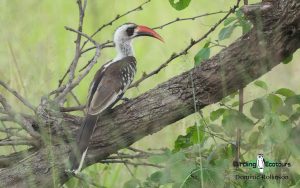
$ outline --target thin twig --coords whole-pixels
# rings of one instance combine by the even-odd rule
[[[81,48],[80,50],[81,40],[81,36],[83,36],[79,33],[77,33],[77,38],[75,42],[76,44],[75,51],[75,55],[70,67],[69,81],[69,85],[73,81],[76,68],[78,62],[81,54]],[[78,31],[81,32],[82,32],[83,21],[85,13],[84,15],[84,13],[87,2],[87,0],[85,0],[84,7],[81,0],[77,0],[78,7],[79,11],[79,18]],[[62,83],[58,84],[61,85],[61,84]]]
[[[79,105],[81,106],[67,107],[60,107],[60,112],[65,112],[80,111],[84,111],[84,110],[86,106],[87,105]]]
[[[5,121],[3,122],[8,121],[15,122],[14,118],[11,117],[11,116],[5,115],[7,116],[0,116],[0,121]]]
[[[125,166],[132,177],[135,177],[133,173],[129,167],[127,163],[123,163],[124,165]],[[122,159],[124,158],[120,157],[121,160],[124,160]],[[118,152],[117,155],[119,155]]]
[[[0,146],[16,145],[28,145],[35,146],[35,143],[31,141],[27,140],[17,139],[13,139],[9,140],[0,140]]]
[[[20,131],[23,129],[7,128],[7,127],[3,121],[0,121],[3,127],[2,129],[0,126],[0,132],[6,133],[8,137],[14,136],[17,137],[21,138],[25,140],[31,140],[31,138],[25,135],[20,133]]]
[[[219,25],[233,13],[235,12],[236,8],[240,7],[239,6],[240,0],[238,0],[236,5],[228,11],[229,12],[212,27],[210,28],[208,32],[203,35],[203,36],[196,40],[193,39],[192,38],[190,43],[185,49],[178,53],[173,53],[167,60],[167,61],[160,65],[158,68],[151,72],[147,74],[145,74],[138,80],[129,87],[129,88],[136,87],[142,82],[152,76],[158,73],[163,69],[168,66],[168,64],[174,60],[175,59],[181,56],[186,55],[191,48],[195,45],[203,40],[209,36]]]
[[[133,12],[143,10],[143,6],[151,1],[152,0],[148,0],[144,2],[137,7],[126,12],[120,15],[119,14],[112,20],[104,24],[95,31],[91,36],[91,38],[92,38],[103,29],[108,26],[111,26],[114,22],[123,17]],[[81,48],[81,50],[82,50],[88,41],[87,39],[83,44]]]
[[[149,166],[159,168],[164,168],[164,166],[150,163],[142,163],[144,162],[139,163],[135,163],[128,160],[103,160],[99,162],[104,163],[124,163],[135,166]]]
[[[70,176],[72,176],[82,181],[84,181],[84,182],[97,188],[105,188],[105,187],[100,185],[96,183],[92,180],[84,175],[83,173],[79,173],[77,174],[71,173]]]
[[[12,61],[14,65],[16,68],[17,75],[21,84],[22,87],[24,91],[25,96],[26,98],[26,88],[23,81],[22,75],[20,69],[19,65],[18,67],[18,62],[15,54],[10,42],[8,42],[8,46],[13,59],[13,61]]]
[[[3,121],[13,121],[17,123],[24,129],[32,136],[36,138],[39,138],[40,136],[32,127],[31,123],[27,120],[30,117],[27,117],[28,115],[21,114],[16,112],[12,110],[11,106],[9,105],[7,101],[4,97],[4,96],[0,94],[0,102],[4,108],[8,115],[9,116],[2,116],[0,119]],[[1,80],[0,82],[1,84]]]
[[[142,150],[135,148],[134,148],[130,146],[131,147],[126,148],[128,149],[135,152],[139,152],[138,153],[150,155],[154,154],[156,153],[153,153]]]
[[[134,155],[126,154],[119,154],[116,156],[110,156],[105,159],[143,159],[149,157],[149,155],[147,154],[132,154]]]
[[[5,97],[1,94],[0,95],[0,102],[3,107],[3,108],[6,114],[7,112],[9,114],[12,108],[10,104],[8,103]]]
[[[86,34],[68,27],[64,27],[68,30],[80,34],[92,42],[97,48],[94,56],[91,61],[91,62],[83,74],[79,75],[76,81],[73,81],[73,82],[66,85],[64,85],[51,92],[50,95],[54,94],[58,92],[60,92],[62,93],[58,96],[57,96],[55,100],[58,102],[62,101],[64,98],[68,93],[69,92],[80,83],[83,78],[87,75],[93,66],[97,61],[100,55],[100,44],[98,43],[89,36]]]
[[[167,26],[174,23],[183,21],[194,20],[198,18],[204,17],[217,14],[226,13],[228,12],[226,11],[219,11],[217,12],[207,13],[192,17],[182,18],[177,18],[172,21],[166,23],[159,26],[157,26],[151,29],[157,30],[155,29],[162,29]]]
[[[27,107],[34,111],[35,111],[35,107],[31,104],[24,98],[15,90],[9,87],[7,84],[0,80],[0,85],[4,87],[5,89],[11,93],[17,98]]]
[[[10,131],[7,127],[5,123],[2,121],[1,122],[1,123],[7,136],[7,137],[12,136],[17,136],[17,134],[19,134],[17,131],[15,135],[15,133]],[[12,148],[14,152],[16,152],[16,148],[15,145],[12,145]]]
[[[111,48],[109,47],[114,47],[114,45],[112,41],[109,41],[105,42],[101,44],[100,45],[100,49]],[[59,87],[61,86],[63,81],[70,71],[70,66],[63,76],[59,81]],[[81,55],[89,51],[98,48],[95,45],[91,47],[82,51],[81,50]],[[80,72],[86,68],[91,62],[90,60],[84,67],[79,70],[79,72]]]
[[[114,47],[116,46],[114,45],[113,41],[108,41],[106,42],[101,44],[101,49],[109,48]],[[81,51],[81,54],[83,54],[91,50],[96,49],[96,46],[91,46],[93,47],[90,47],[86,49]]]

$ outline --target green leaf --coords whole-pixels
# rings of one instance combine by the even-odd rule
[[[240,22],[242,29],[242,33],[245,34],[249,32],[251,28],[251,24],[247,21],[243,21],[241,22]]]
[[[187,132],[191,135],[190,139],[193,144],[198,144],[203,142],[204,140],[204,126],[196,126],[198,125],[194,126],[190,128],[190,132]]]
[[[186,148],[193,145],[193,143],[191,141],[189,136],[187,136],[179,135],[176,140],[175,143],[174,151],[176,152],[180,150],[181,149]]]
[[[168,165],[170,172],[170,177],[174,182],[178,182],[178,183],[182,182],[186,179],[196,166],[195,162],[191,160],[179,160],[173,163],[168,164]]]
[[[268,86],[267,85],[264,81],[258,80],[254,82],[255,85],[267,91],[268,90]]]
[[[289,89],[285,88],[282,88],[278,90],[274,93],[277,94],[281,95],[285,97],[290,97],[296,95],[295,92]]]
[[[267,98],[268,101],[270,105],[273,112],[279,111],[277,110],[283,106],[283,102],[281,98],[274,94],[269,94]]]
[[[205,60],[209,59],[210,55],[210,51],[209,44],[210,46],[210,41],[209,41],[205,43],[204,47],[200,50],[199,51],[195,56],[194,58],[195,66],[199,65],[200,64]]]
[[[247,20],[246,20],[244,15],[242,11],[240,9],[236,11],[236,15],[238,20],[239,26],[243,27],[242,28],[242,33],[245,34],[250,31],[251,27],[251,23]]]
[[[124,183],[123,188],[135,188],[139,187],[140,181],[138,179],[134,178]]]
[[[236,17],[228,17],[228,18],[224,20],[224,26],[227,26],[228,25],[237,19]]]
[[[150,179],[155,182],[159,182],[159,181],[163,175],[164,174],[160,171],[158,171],[156,172],[152,174],[151,173]]]
[[[286,64],[290,63],[293,59],[293,54],[289,56],[285,59],[284,59],[282,63],[285,64]]]
[[[210,130],[216,133],[222,133],[224,131],[222,127],[216,124],[209,124],[208,126]]]
[[[260,134],[260,132],[256,131],[254,132],[252,132],[249,137],[249,143],[253,145],[253,144],[257,145],[259,136]]]
[[[291,124],[290,124],[285,121],[280,121],[279,116],[273,113],[269,113],[267,117],[266,118],[265,125],[266,129],[264,129],[263,135],[270,141],[274,143],[280,143],[286,141],[289,137],[290,136],[292,127]]]
[[[191,0],[169,0],[169,2],[173,8],[174,8],[179,11],[180,10],[182,10],[186,8],[190,4]]]
[[[241,9],[237,9],[239,10],[236,10],[235,15],[238,17],[236,18],[243,19],[243,13]]]
[[[300,95],[293,95],[295,96],[288,97],[286,98],[285,103],[285,104],[289,105],[300,104]]]
[[[232,103],[231,106],[231,107],[235,107],[239,105],[239,101],[236,101]]]
[[[226,110],[223,115],[222,124],[227,135],[232,136],[234,136],[236,132],[237,131],[235,131],[237,127],[241,128],[241,129],[246,131],[252,128],[253,127],[253,123],[251,119],[250,119],[242,113],[238,112],[240,111],[232,110]]]
[[[295,113],[290,116],[290,121],[295,121],[299,120],[300,116],[300,107],[298,107]]]
[[[232,25],[227,27],[222,28],[218,35],[219,41],[226,39],[230,37],[233,31],[236,27],[236,25]]]
[[[284,105],[278,109],[278,111],[280,115],[284,115],[288,117],[290,117],[293,112],[293,110],[292,105],[286,104],[288,105]]]
[[[261,119],[264,118],[265,114],[267,113],[269,108],[270,108],[269,105],[266,100],[262,98],[257,98],[259,99],[255,99],[250,110],[251,115],[255,118],[257,119]]]
[[[215,111],[213,111],[210,113],[210,117],[211,121],[215,121],[216,120],[222,115],[224,115],[222,114],[226,111],[225,110],[224,108],[220,108]]]
[[[194,125],[195,126],[188,127],[186,132],[188,133],[186,135],[182,135],[178,136],[178,137],[175,142],[175,146],[173,151],[178,151],[181,149],[189,147],[195,144],[198,144],[203,142],[204,140],[204,130],[203,132],[204,126],[200,126]]]

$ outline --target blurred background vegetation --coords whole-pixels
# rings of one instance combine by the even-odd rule
[[[76,35],[65,30],[63,26],[69,26],[77,29],[78,19],[78,10],[75,0],[50,0],[46,1],[34,0],[0,0],[0,21],[2,28],[0,32],[0,39],[1,43],[0,50],[0,79],[8,83],[35,105],[39,104],[41,97],[57,87],[58,81],[66,71],[74,55],[75,47],[74,42]],[[176,23],[161,30],[157,30],[166,42],[162,44],[152,39],[136,39],[134,43],[135,55],[138,62],[138,71],[135,79],[140,78],[144,72],[152,71],[161,64],[173,53],[179,51],[189,44],[191,38],[198,38],[210,29],[224,14],[217,14],[190,21]],[[178,11],[171,7],[169,1],[154,0],[145,6],[143,10],[135,12],[117,21],[111,26],[106,28],[100,33],[96,35],[95,39],[100,42],[111,40],[114,30],[120,25],[126,22],[132,22],[153,27],[158,26],[179,17],[190,17],[206,13],[221,11],[227,11],[234,5],[235,1],[221,0],[214,1],[208,0],[199,1],[192,0],[190,5],[182,11]],[[252,84],[245,88],[245,101],[251,100],[281,88],[289,88],[296,93],[300,92],[299,77],[300,68],[298,64],[300,54],[298,50],[289,64],[281,64],[259,79],[268,84],[266,91]],[[132,0],[128,1],[114,0],[105,0],[99,1],[89,0],[87,6],[83,28],[84,33],[91,34],[100,26],[113,19],[117,15],[125,12],[141,4],[145,0]],[[150,148],[174,148],[175,141],[179,135],[185,135],[187,128],[194,125],[200,118],[199,114],[194,114],[172,125],[153,135],[148,136],[134,144],[134,147],[146,150]],[[192,48],[189,54],[176,60],[158,74],[145,81],[137,88],[130,89],[126,94],[127,98],[132,98],[154,87],[158,84],[170,78],[194,67],[194,57],[207,41],[206,40]],[[122,187],[132,176],[126,167],[122,164],[95,164],[85,169],[83,173],[87,174],[100,184],[107,187]],[[92,71],[74,91],[81,103],[85,103],[89,84],[95,72],[103,64],[114,57],[115,53],[113,47],[102,51],[101,57]],[[144,180],[157,170],[155,167],[141,167],[135,168],[130,166],[135,178]],[[236,28],[228,39],[219,42],[223,45],[228,45],[242,35],[242,28]],[[207,107],[203,110],[204,116],[208,116],[211,112],[219,108],[218,104]],[[79,67],[83,67],[94,52],[85,54],[79,63]],[[217,40],[219,32],[224,27],[222,26],[209,36],[211,41]],[[19,107],[19,111],[27,110],[12,97],[8,97],[11,103]],[[73,179],[64,186],[69,187],[78,186],[78,180]],[[220,51],[222,47],[216,46],[211,49],[210,57]],[[1,150],[0,155],[12,152],[11,146]],[[69,107],[76,104],[71,98],[68,102]],[[249,0],[250,5],[258,0]],[[7,92],[0,88],[1,93]],[[250,107],[244,106],[249,112]],[[298,165],[291,167],[296,169]]]

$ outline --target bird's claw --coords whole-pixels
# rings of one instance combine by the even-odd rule
[[[67,175],[73,176],[78,174],[79,172],[79,171],[72,169],[74,170],[68,169],[66,169],[65,172]]]
[[[129,98],[125,97],[124,97],[120,100],[123,100],[125,102],[129,102],[131,100]]]

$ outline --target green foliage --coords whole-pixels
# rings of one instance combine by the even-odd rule
[[[296,95],[295,92],[292,91],[292,90],[285,88],[280,88],[282,89],[278,89],[275,93],[276,94],[283,95],[281,96],[287,97],[291,97],[295,95]]]
[[[134,178],[128,181],[124,184],[123,188],[135,188],[139,187],[140,183],[140,181],[138,179]]]
[[[195,125],[193,126],[188,128],[186,132],[187,132],[187,134],[183,136],[183,135],[178,136],[177,140],[175,141],[175,145],[174,150],[175,152],[180,150],[181,149],[189,147],[195,144],[201,144],[204,140],[204,127],[202,126]]]
[[[191,1],[192,0],[169,0],[169,2],[173,8],[174,8],[179,11],[184,9],[187,8]]]
[[[221,41],[225,39],[228,39],[230,37],[237,25],[232,25],[222,28],[220,32],[219,31],[218,39]]]
[[[268,90],[268,86],[267,85],[264,81],[258,80],[254,82],[255,85],[267,91]]]
[[[229,109],[225,111],[223,115],[222,124],[227,135],[232,137],[236,134],[235,131],[237,127],[241,128],[243,131],[247,131],[251,129],[253,127],[253,123],[252,120],[243,114],[236,110]]]
[[[220,31],[218,35],[219,42],[220,41],[230,38],[234,30],[239,27],[242,29],[242,33],[244,34],[250,31],[251,27],[251,25],[249,21],[245,19],[245,18],[241,10],[237,10],[234,16],[228,18],[224,20],[224,26]]]
[[[228,18],[224,20],[224,26],[226,26],[232,23],[232,22],[237,20],[237,17],[228,17]]]
[[[299,149],[292,144],[288,148],[286,143],[292,140],[296,143],[300,143],[298,136],[300,129],[293,125],[300,119],[300,95],[295,94],[295,92],[287,88],[281,88],[273,92],[267,94],[245,103],[247,111],[242,113],[233,108],[230,108],[228,104],[234,104],[235,97],[237,93],[231,95],[222,100],[221,107],[213,111],[209,115],[210,119],[203,117],[197,124],[187,128],[185,135],[179,135],[176,140],[173,151],[166,149],[163,154],[150,156],[147,161],[157,164],[164,164],[164,168],[151,174],[145,181],[142,187],[159,187],[170,186],[176,188],[221,187],[256,187],[262,185],[269,187],[279,186],[278,182],[274,181],[259,180],[255,181],[244,181],[232,178],[236,175],[249,175],[254,173],[250,168],[243,168],[235,169],[231,162],[235,160],[236,148],[234,142],[230,141],[236,139],[236,129],[240,127],[242,140],[241,151],[241,161],[246,161],[255,160],[258,153],[263,149],[267,159],[277,161],[290,161],[291,156],[295,156],[299,154]],[[287,187],[295,187],[298,183],[300,175],[291,168],[286,168],[288,174],[290,179],[282,183]],[[257,81],[253,84],[268,91],[268,83]]]
[[[218,117],[219,119],[221,115],[222,117],[223,113],[227,110],[223,108],[220,108],[216,110],[212,112],[211,111],[210,118],[213,122],[214,121],[218,119]]]
[[[210,46],[210,41],[207,41],[203,47],[203,48],[199,50],[199,51],[194,58],[195,66],[199,65],[205,60],[209,59],[211,50],[210,49],[209,44]]]
[[[286,64],[290,63],[293,59],[293,55],[290,55],[290,56],[285,59],[284,59],[282,63],[285,64]]]

